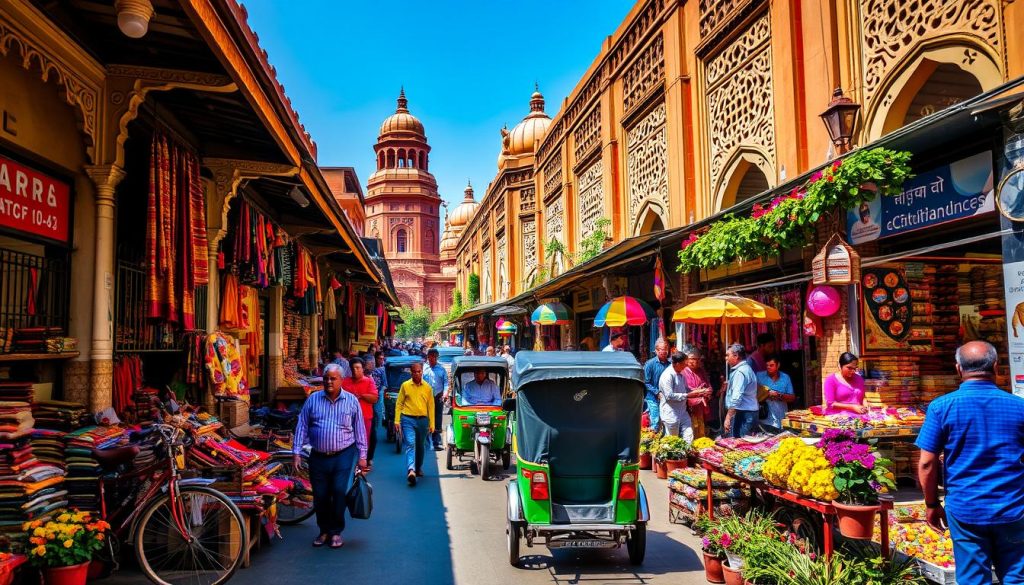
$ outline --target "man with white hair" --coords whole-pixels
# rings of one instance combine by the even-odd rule
[[[293,442],[294,466],[300,469],[302,448],[308,443],[312,449],[309,458],[309,472],[319,533],[312,543],[315,548],[329,543],[330,548],[341,548],[344,544],[341,534],[345,527],[346,496],[352,482],[357,461],[360,468],[365,469],[368,449],[367,435],[359,400],[353,394],[342,391],[342,371],[340,365],[330,364],[325,367],[323,375],[324,391],[310,393],[299,415]]]

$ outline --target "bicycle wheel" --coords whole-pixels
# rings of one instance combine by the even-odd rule
[[[199,585],[219,585],[228,581],[239,566],[248,545],[244,519],[238,508],[221,492],[203,486],[182,486],[179,493],[180,510],[188,535],[182,534],[172,517],[171,501],[168,494],[152,501],[141,514],[134,532],[134,546],[137,560],[143,572],[152,582],[162,585],[192,584]]]
[[[308,470],[308,456],[303,452],[301,467],[297,471],[294,467],[293,456],[289,454],[275,454],[271,461],[280,463],[281,467],[277,474],[293,480],[293,488],[288,498],[277,502],[277,521],[283,525],[298,525],[314,514],[313,499]]]

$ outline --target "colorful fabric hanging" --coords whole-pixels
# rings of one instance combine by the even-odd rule
[[[663,303],[665,296],[665,279],[661,255],[657,254],[654,270],[654,294],[659,303]]]
[[[243,397],[247,399],[249,395],[244,366],[236,348],[234,339],[216,331],[208,336],[206,342],[206,363],[210,384],[210,388],[215,396],[226,397]]]

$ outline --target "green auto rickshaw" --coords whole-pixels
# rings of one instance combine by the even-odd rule
[[[517,397],[505,401],[505,408],[515,415],[515,448],[517,452],[517,475],[507,486],[507,529],[509,562],[516,567],[520,561],[520,540],[525,538],[527,546],[544,545],[550,548],[619,548],[625,544],[631,564],[642,564],[646,546],[646,526],[650,516],[645,492],[639,480],[639,444],[644,389],[643,369],[632,355],[625,352],[540,352],[524,351],[517,354],[511,382]]]
[[[471,474],[479,473],[482,480],[487,481],[491,461],[500,462],[505,470],[511,465],[511,443],[508,424],[508,414],[502,408],[502,401],[507,396],[508,378],[508,362],[502,357],[458,356],[452,360],[450,382],[451,418],[446,430],[446,468],[453,471],[455,460],[462,461],[467,455],[471,457],[470,464]]]

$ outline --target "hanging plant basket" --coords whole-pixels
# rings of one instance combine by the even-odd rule
[[[860,278],[860,266],[861,260],[859,254],[837,234],[833,234],[826,244],[813,259],[812,266],[812,278],[815,285],[827,284],[832,285],[847,285],[859,282]]]

